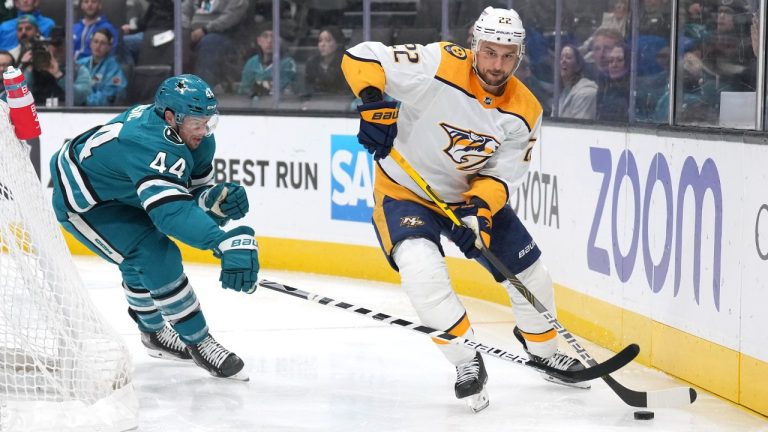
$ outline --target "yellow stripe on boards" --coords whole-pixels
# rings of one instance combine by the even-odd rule
[[[740,380],[739,387],[740,391],[739,398],[739,402],[744,406],[757,412],[768,415],[768,391],[765,386],[768,385],[768,363],[759,360],[744,354],[740,354]]]

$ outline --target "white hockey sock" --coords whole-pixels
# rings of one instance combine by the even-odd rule
[[[394,249],[393,257],[400,271],[402,287],[408,296],[421,321],[426,325],[440,330],[450,330],[449,333],[469,339],[473,339],[473,333],[463,305],[451,287],[445,260],[434,243],[424,238],[409,238],[399,243]],[[470,361],[474,356],[474,351],[459,346],[443,343],[436,344],[450,362],[457,365]]]
[[[552,327],[518,291],[508,280],[501,283],[508,291],[518,328],[522,331],[529,352],[540,357],[547,358],[554,354],[557,348],[557,334]],[[549,311],[556,315],[553,287],[551,277],[544,263],[540,259],[522,272],[516,275],[519,279]]]

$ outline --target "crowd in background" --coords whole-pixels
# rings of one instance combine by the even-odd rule
[[[447,24],[442,22],[441,0],[404,0],[393,2],[371,0],[371,39],[390,45],[405,43],[427,43],[446,39],[466,46],[467,31],[484,6],[507,7],[511,4],[519,12],[526,28],[526,54],[516,74],[540,100],[547,116],[613,122],[668,122],[670,89],[676,89],[676,119],[681,124],[718,125],[722,104],[754,99],[757,77],[757,12],[747,0],[680,0],[678,13],[672,13],[670,0],[637,0],[637,23],[633,22],[631,0],[570,0],[562,3],[560,34],[555,31],[556,2],[529,0],[449,0]],[[341,77],[340,64],[345,48],[362,41],[362,0],[281,0],[278,14],[273,13],[271,0],[181,0],[183,71],[198,74],[214,88],[225,106],[274,108],[271,96],[278,91],[285,108],[347,110],[354,106],[354,98]],[[74,106],[112,106],[146,102],[159,81],[173,73],[174,0],[76,0],[76,21],[73,26]],[[0,4],[0,66],[22,68],[39,104],[63,105],[66,56],[64,38],[65,2],[58,0],[13,0]],[[677,82],[669,86],[672,19],[678,17]],[[274,53],[273,16],[280,15],[280,53]],[[273,72],[279,71],[279,88],[274,88]]]

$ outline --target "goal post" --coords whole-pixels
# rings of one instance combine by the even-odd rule
[[[128,350],[122,339],[107,323],[92,302],[81,281],[43,188],[29,159],[28,146],[16,138],[9,120],[8,106],[0,101],[0,431],[122,431],[138,428],[138,403],[132,385],[132,364]]]

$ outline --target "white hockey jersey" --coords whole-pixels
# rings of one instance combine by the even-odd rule
[[[507,203],[510,193],[518,187],[528,169],[532,147],[538,138],[543,110],[534,95],[515,77],[510,78],[502,95],[496,96],[485,91],[472,67],[472,52],[457,45],[444,42],[422,45],[411,44],[388,47],[378,42],[365,42],[347,50],[342,63],[342,69],[349,85],[357,96],[365,87],[374,86],[401,102],[398,123],[398,134],[393,145],[445,201],[451,204],[463,203],[475,195],[486,201],[494,214]],[[430,205],[427,196],[390,157],[377,162],[375,192],[378,202],[381,194]]]

